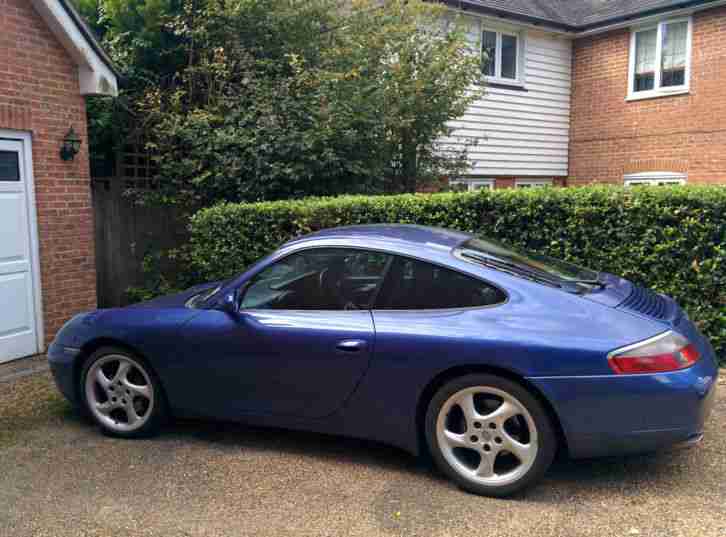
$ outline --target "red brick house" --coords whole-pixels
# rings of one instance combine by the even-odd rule
[[[510,186],[577,185],[593,183],[619,184],[726,183],[726,2],[721,0],[444,0],[453,9],[471,21],[473,41],[493,59],[482,66],[488,83],[487,94],[461,119],[451,123],[455,131],[446,142],[455,145],[464,137],[479,137],[479,143],[469,153],[473,163],[471,174],[456,180],[470,190]]]
[[[75,313],[96,307],[96,281],[85,103],[84,96],[94,94],[116,95],[117,77],[110,62],[67,0],[0,0],[0,362],[43,351],[46,345],[63,323]],[[69,132],[72,128],[80,139],[80,151],[74,155]],[[60,155],[66,138],[68,151]]]

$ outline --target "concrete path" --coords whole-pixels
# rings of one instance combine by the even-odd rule
[[[103,437],[95,428],[75,417],[55,392],[48,372],[0,383],[0,536],[119,536],[130,537],[157,536],[436,536],[679,537],[726,537],[726,387],[723,380],[704,443],[696,449],[668,454],[588,461],[557,462],[542,485],[515,499],[497,500],[467,495],[407,454],[385,446],[325,436],[215,424],[176,424],[155,440],[123,441]]]
[[[49,370],[48,362],[45,355],[37,355],[32,357],[20,359],[0,364],[0,383],[10,381],[44,371]]]

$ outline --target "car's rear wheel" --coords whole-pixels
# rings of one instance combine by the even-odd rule
[[[157,433],[166,416],[166,408],[164,395],[157,377],[143,360],[124,350],[109,347],[97,350],[86,360],[81,377],[80,393],[83,397],[83,402],[89,415],[106,433],[116,436],[130,438],[148,436]]]
[[[473,493],[497,497],[506,496],[532,485],[542,478],[554,458],[557,440],[549,416],[539,401],[520,384],[494,375],[470,374],[450,381],[438,390],[429,404],[425,424],[425,434],[431,454],[438,467],[462,488]]]

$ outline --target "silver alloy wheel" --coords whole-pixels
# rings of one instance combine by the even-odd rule
[[[149,375],[141,364],[125,355],[111,354],[102,357],[94,363],[86,375],[85,386],[85,394],[89,409],[99,422],[112,431],[126,433],[137,430],[150,420],[154,407],[154,390]]]
[[[534,420],[528,410],[512,395],[496,388],[485,386],[464,388],[451,396],[442,407],[437,417],[436,434],[439,447],[444,458],[453,469],[464,478],[475,483],[488,486],[500,486],[512,484],[524,476],[533,467],[538,451],[538,435]],[[494,403],[495,408],[477,408],[477,400],[483,400],[490,406]],[[451,417],[457,417],[458,430],[452,430]],[[499,458],[505,458],[506,465],[496,464]]]

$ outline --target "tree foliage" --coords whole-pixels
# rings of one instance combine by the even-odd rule
[[[165,88],[184,64],[183,59],[179,54],[180,40],[167,26],[167,21],[181,10],[181,0],[74,0],[76,6],[102,42],[122,76],[118,98],[100,97],[94,96],[87,99],[92,174],[97,175],[112,175],[118,146],[135,131],[143,129],[139,105],[145,92],[150,88]]]
[[[436,144],[451,133],[446,122],[463,114],[467,106],[481,94],[479,59],[470,49],[464,24],[447,15],[443,6],[421,0],[355,0],[341,4],[339,0],[81,0],[87,13],[92,11],[112,53],[127,74],[129,83],[116,109],[90,110],[110,128],[97,134],[121,139],[114,130],[141,126],[157,165],[159,189],[144,197],[149,202],[207,205],[220,200],[245,201],[357,192],[412,191],[433,180],[461,172],[468,164],[466,151]]]

